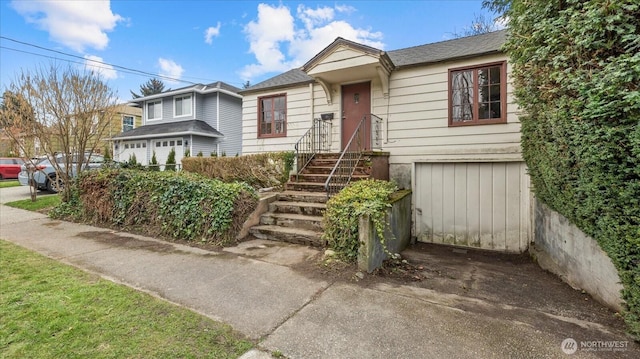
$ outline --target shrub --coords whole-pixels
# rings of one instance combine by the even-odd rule
[[[154,171],[158,171],[160,170],[159,163],[158,165],[155,149],[152,153],[152,157],[149,166],[149,170]]]
[[[110,169],[98,171],[86,171],[76,181],[73,198],[52,212],[56,218],[64,218],[109,226],[121,229],[136,229],[146,234],[193,241],[195,240],[223,245],[232,242],[249,215],[257,206],[257,197],[254,190],[246,184],[241,182],[227,183],[188,173],[134,171],[118,169]]]
[[[175,171],[176,169],[175,149],[173,148],[171,148],[170,152],[169,152],[165,167],[165,171]]]
[[[324,224],[325,228],[323,238],[331,248],[343,258],[350,261],[356,261],[359,248],[359,236],[358,229],[360,216],[367,214],[374,224],[380,238],[384,241],[383,235],[387,225],[385,221],[386,211],[390,206],[389,201],[391,194],[397,190],[397,186],[393,182],[371,179],[354,182],[345,188],[327,202],[327,208],[324,214]]]
[[[247,183],[256,189],[280,186],[288,180],[289,173],[292,169],[294,156],[294,152],[275,152],[271,153],[266,153],[240,156],[236,157],[192,157],[187,159],[183,159],[182,164],[185,171],[197,173],[208,178],[216,178],[225,182],[242,181]]]

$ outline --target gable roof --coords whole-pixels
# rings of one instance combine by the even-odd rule
[[[145,125],[125,132],[120,133],[112,137],[113,140],[134,139],[153,138],[174,136],[183,135],[195,135],[207,137],[224,137],[224,135],[206,123],[200,120],[191,120],[187,121],[173,122],[149,125]]]
[[[396,68],[419,65],[482,55],[493,53],[501,52],[501,47],[506,40],[506,29],[494,32],[450,40],[418,46],[391,51],[388,54]]]
[[[261,82],[255,85],[251,86],[246,89],[238,91],[242,94],[255,91],[257,91],[264,89],[274,89],[282,87],[286,87],[297,84],[302,85],[314,82],[314,78],[308,75],[303,71],[299,68],[296,68]]]
[[[379,53],[381,57],[387,56],[394,69],[440,62],[449,60],[466,58],[501,52],[501,47],[506,40],[507,30],[500,30],[494,32],[433,43],[385,52],[374,48],[338,37],[329,45],[316,55],[302,67],[290,70],[286,72],[239,91],[240,94],[255,92],[261,90],[283,88],[295,85],[301,85],[315,82],[314,78],[306,74],[304,70],[317,60],[321,58],[336,45],[344,44],[355,48],[367,53]]]
[[[225,93],[235,97],[242,98],[239,94],[240,89],[234,86],[228,84],[221,81],[217,81],[206,85],[202,84],[196,84],[174,90],[170,90],[156,94],[141,97],[131,100],[129,103],[139,104],[145,101],[164,97],[195,92],[196,93],[202,94],[218,92]]]

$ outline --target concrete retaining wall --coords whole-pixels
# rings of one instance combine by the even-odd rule
[[[529,250],[537,257],[539,265],[543,268],[559,276],[572,287],[584,290],[597,300],[615,310],[620,311],[622,307],[621,291],[623,287],[620,283],[618,273],[611,260],[594,239],[586,235],[564,217],[551,209],[538,200],[535,200],[535,246]]]
[[[408,246],[410,242],[411,220],[411,190],[404,190],[398,192],[392,197],[391,206],[387,211],[386,220],[390,225],[385,232],[386,246],[387,250],[391,253],[399,253]],[[381,245],[380,240],[373,223],[368,216],[362,216],[359,220],[359,238],[360,244],[358,256],[358,265],[359,269],[370,273],[375,269],[381,266],[384,260],[388,259],[388,255]]]

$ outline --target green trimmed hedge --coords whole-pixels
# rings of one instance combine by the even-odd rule
[[[618,271],[624,288],[622,296],[626,303],[624,315],[629,331],[636,339],[640,339],[640,41],[640,3],[636,0],[597,1],[591,0],[543,1],[493,0],[485,4],[509,17],[510,36],[505,47],[510,56],[517,103],[526,115],[521,117],[523,155],[527,163],[536,196],[596,240],[612,260]]]
[[[223,245],[235,241],[235,237],[250,214],[256,208],[258,199],[253,188],[242,182],[227,183],[214,179],[208,179],[195,174],[183,173],[124,170],[86,171],[74,184],[72,197],[69,202],[64,202],[51,213],[52,217],[64,218],[124,229],[136,229],[150,235],[195,241],[208,242]]]
[[[287,181],[294,162],[294,152],[270,152],[268,153],[246,155],[235,157],[191,157],[182,159],[182,167],[184,171],[200,174],[208,178],[214,178],[219,179],[225,182],[242,181],[247,183],[256,189],[282,186]]]

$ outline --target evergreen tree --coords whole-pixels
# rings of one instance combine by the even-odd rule
[[[161,93],[165,90],[165,86],[163,82],[156,78],[152,78],[145,83],[140,86],[140,94],[137,94],[132,91],[130,91],[134,100],[137,98]],[[168,88],[166,91],[171,91]]]
[[[170,151],[166,162],[165,171],[175,171],[176,169],[175,149],[173,147]]]
[[[154,151],[153,150],[151,161],[149,167],[150,170],[153,171],[159,171],[160,168],[159,167],[156,156],[156,152]]]

